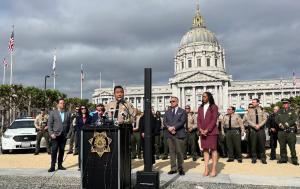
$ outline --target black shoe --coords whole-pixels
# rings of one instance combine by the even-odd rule
[[[235,160],[233,159],[228,159],[227,162],[233,162]]]
[[[204,161],[204,158],[202,158],[201,161]]]
[[[179,175],[183,176],[184,174],[185,176],[185,172],[183,170],[179,170]]]
[[[46,152],[50,155],[51,155],[51,151]]]
[[[132,156],[131,159],[136,159],[136,156]]]
[[[73,151],[68,151],[67,154],[73,154]]]
[[[242,163],[242,159],[238,159],[238,163]]]
[[[39,152],[35,152],[34,155],[39,155]]]
[[[142,159],[142,156],[140,155],[138,155],[138,159]]]
[[[167,173],[169,174],[174,174],[178,172],[176,171],[172,171],[172,170]]]
[[[260,161],[264,164],[267,164],[266,160],[264,159]]]
[[[282,159],[281,159],[277,161],[278,164],[287,163],[287,161]]]
[[[81,171],[81,168],[78,168],[78,171]]]
[[[59,165],[58,168],[58,170],[66,170],[66,168],[61,165]]]
[[[167,156],[163,156],[162,159],[163,160],[167,160],[168,159]]]
[[[274,157],[270,157],[269,161],[270,160],[276,160],[276,158]]]
[[[187,156],[183,156],[185,157],[182,159],[187,160]]]
[[[297,161],[293,161],[292,164],[298,166],[299,166],[299,163]]]
[[[252,164],[254,164],[258,161],[256,159],[252,159]]]
[[[197,161],[197,158],[195,157],[193,157],[193,161]]]
[[[159,160],[161,158],[158,156],[156,156],[156,160]]]
[[[73,155],[78,155],[78,152],[74,152]]]
[[[48,170],[48,172],[54,172],[55,170],[55,168],[54,167],[50,167]]]

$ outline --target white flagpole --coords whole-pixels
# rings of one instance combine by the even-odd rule
[[[81,72],[80,76],[81,84],[80,95],[81,100],[82,99],[82,95],[83,81],[83,66],[81,63]]]
[[[101,71],[100,73],[100,78],[98,79],[100,79],[99,83],[99,87],[100,91],[99,100],[101,100],[102,103],[101,95],[102,89],[102,82]]]
[[[56,73],[54,69],[53,72],[53,87],[55,91],[56,85]]]
[[[12,61],[13,58],[12,51],[10,51],[11,58],[10,59],[11,66],[10,69],[11,67],[10,72],[10,85],[12,85],[12,78],[13,70],[12,72],[13,68],[13,59]]]
[[[56,48],[53,56],[53,68],[52,66],[53,72],[53,88],[55,91],[56,87]]]
[[[6,71],[6,66],[4,64],[4,68],[3,79],[3,86],[5,83],[5,79],[6,75],[5,77]]]

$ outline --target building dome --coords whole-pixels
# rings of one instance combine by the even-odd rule
[[[195,43],[209,43],[218,45],[218,41],[214,34],[212,32],[208,30],[204,27],[194,27],[183,36],[180,43],[180,46],[183,46]]]

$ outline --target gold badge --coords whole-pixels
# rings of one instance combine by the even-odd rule
[[[96,152],[99,156],[100,158],[106,152],[111,152],[110,149],[109,145],[111,144],[112,140],[112,139],[107,136],[106,132],[100,132],[102,133],[96,132],[94,132],[94,134],[93,138],[89,139],[89,143],[92,145],[91,152]]]

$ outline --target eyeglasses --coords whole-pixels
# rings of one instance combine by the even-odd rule
[[[87,109],[84,107],[80,108],[83,109]]]
[[[170,103],[173,103],[177,101],[172,100],[174,101],[170,101]]]
[[[229,108],[229,109],[226,110],[233,110]]]
[[[188,107],[184,108],[187,109],[191,109]]]

